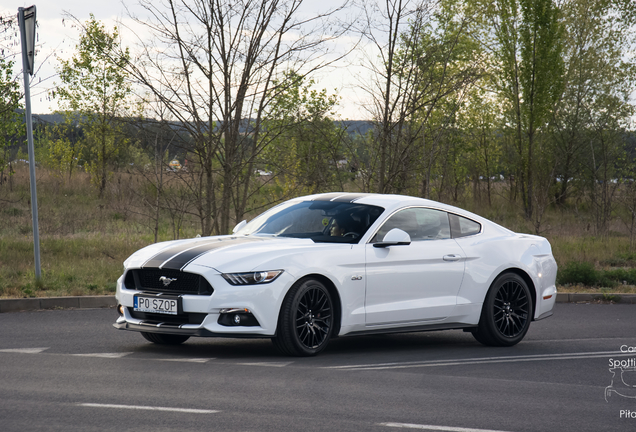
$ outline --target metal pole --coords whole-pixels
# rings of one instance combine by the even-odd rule
[[[35,268],[35,276],[38,282],[41,277],[40,252],[37,197],[35,170],[35,162],[33,136],[30,89],[30,81],[29,77],[30,69],[28,57],[28,50],[26,38],[25,19],[25,9],[20,6],[18,16],[21,38],[24,82],[25,100],[25,118],[27,129],[28,150],[29,162],[32,217],[34,246]]]

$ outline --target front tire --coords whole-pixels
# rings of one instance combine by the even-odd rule
[[[533,304],[531,293],[525,280],[515,273],[504,273],[495,280],[489,290],[484,302],[478,327],[473,333],[474,338],[479,342],[488,346],[512,346],[520,342],[528,331],[532,318]]]
[[[147,340],[156,344],[165,345],[176,345],[181,344],[189,339],[189,336],[169,334],[151,333],[145,332],[141,332],[141,335]]]
[[[272,340],[275,346],[285,354],[293,356],[314,356],[325,349],[332,334],[334,321],[333,312],[333,303],[329,291],[320,281],[312,278],[303,280],[292,287],[284,299],[279,318],[277,334]]]

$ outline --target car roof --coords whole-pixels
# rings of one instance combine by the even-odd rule
[[[332,192],[330,193],[326,193],[310,195],[297,198],[299,200],[327,201],[342,202],[359,203],[377,205],[381,205],[381,203],[391,204],[400,203],[413,200],[424,202],[436,203],[433,201],[409,196],[389,194],[363,193],[337,192]]]
[[[398,208],[408,206],[422,206],[434,208],[450,212],[473,219],[483,224],[487,224],[492,226],[496,226],[506,231],[513,232],[487,219],[466,210],[453,206],[432,200],[404,195],[390,194],[362,193],[336,192],[331,193],[326,193],[303,196],[295,199],[302,201],[325,201],[346,202],[363,204],[380,206],[391,212]]]

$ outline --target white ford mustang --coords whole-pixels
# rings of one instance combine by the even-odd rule
[[[117,282],[118,318],[114,326],[119,329],[138,331],[149,341],[161,344],[179,344],[193,336],[244,337],[268,337],[285,354],[302,356],[315,355],[324,349],[331,337],[379,333],[458,329],[471,332],[477,341],[491,346],[511,346],[523,340],[531,321],[551,316],[556,296],[555,282],[557,267],[548,241],[542,237],[515,233],[479,216],[455,207],[424,199],[394,195],[330,193],[296,198],[274,207],[247,223],[241,222],[231,235],[208,237],[157,243],[139,250],[124,262],[125,270]]]

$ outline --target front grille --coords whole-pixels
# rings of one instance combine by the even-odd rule
[[[174,295],[185,294],[210,295],[213,293],[213,288],[203,276],[195,274],[174,270],[151,268],[149,269],[141,269],[129,270],[126,275],[124,282],[126,288],[131,289],[155,293],[176,294]],[[171,279],[172,281],[166,286],[162,280]]]
[[[181,324],[201,324],[207,315],[204,313],[183,313],[176,315],[150,313],[134,311],[132,307],[128,307],[128,311],[131,316],[136,319],[142,320],[149,323],[167,323],[180,325]]]

